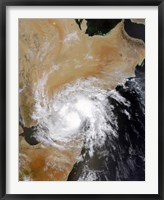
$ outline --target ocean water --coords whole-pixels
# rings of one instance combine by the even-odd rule
[[[94,155],[91,157],[88,150],[84,147],[82,151],[81,159],[74,167],[68,178],[69,181],[85,181],[83,180],[92,181],[141,181],[145,180],[145,91],[144,62],[141,67],[137,66],[136,69],[136,76],[133,78],[129,78],[124,84],[117,87],[115,91],[109,91],[107,97],[108,101],[106,111],[108,116],[106,122],[114,131],[114,134],[110,134],[110,131],[106,132],[106,139],[102,146],[97,146],[95,149]],[[100,141],[101,144],[101,139],[96,138]]]

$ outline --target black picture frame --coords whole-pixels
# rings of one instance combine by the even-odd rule
[[[164,147],[163,149],[164,141],[164,136],[163,138],[164,130],[163,122],[164,116],[164,86],[163,88],[164,82],[164,61],[163,57],[164,53],[164,1],[162,0],[93,0],[95,1],[89,0],[31,0],[0,0],[0,42],[1,46],[0,51],[0,123],[0,186],[0,198],[3,199],[53,199],[64,199],[62,200],[71,199],[100,199],[119,200],[123,199],[138,200],[143,200],[147,199],[154,200],[164,200],[164,183],[163,185],[164,177],[164,152]],[[6,83],[6,74],[7,76],[6,67],[6,60],[8,59],[6,56],[6,6],[158,6],[158,23],[159,27],[158,34],[159,54],[158,61],[158,104],[158,118],[159,116],[158,125],[159,129],[158,134],[158,157],[159,163],[158,181],[159,185],[158,194],[118,194],[106,194],[102,195],[92,194],[71,195],[67,194],[62,195],[50,195],[46,194],[42,195],[38,194],[37,195],[25,194],[6,194],[6,120],[6,90],[7,92]]]

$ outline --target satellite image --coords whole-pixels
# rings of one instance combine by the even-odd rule
[[[19,181],[145,181],[145,19],[22,19],[19,19]]]

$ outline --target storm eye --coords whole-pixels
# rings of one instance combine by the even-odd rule
[[[79,129],[81,124],[81,120],[79,114],[76,112],[73,111],[66,113],[66,115],[63,120],[64,120],[63,123],[66,129],[67,128],[69,130]]]

